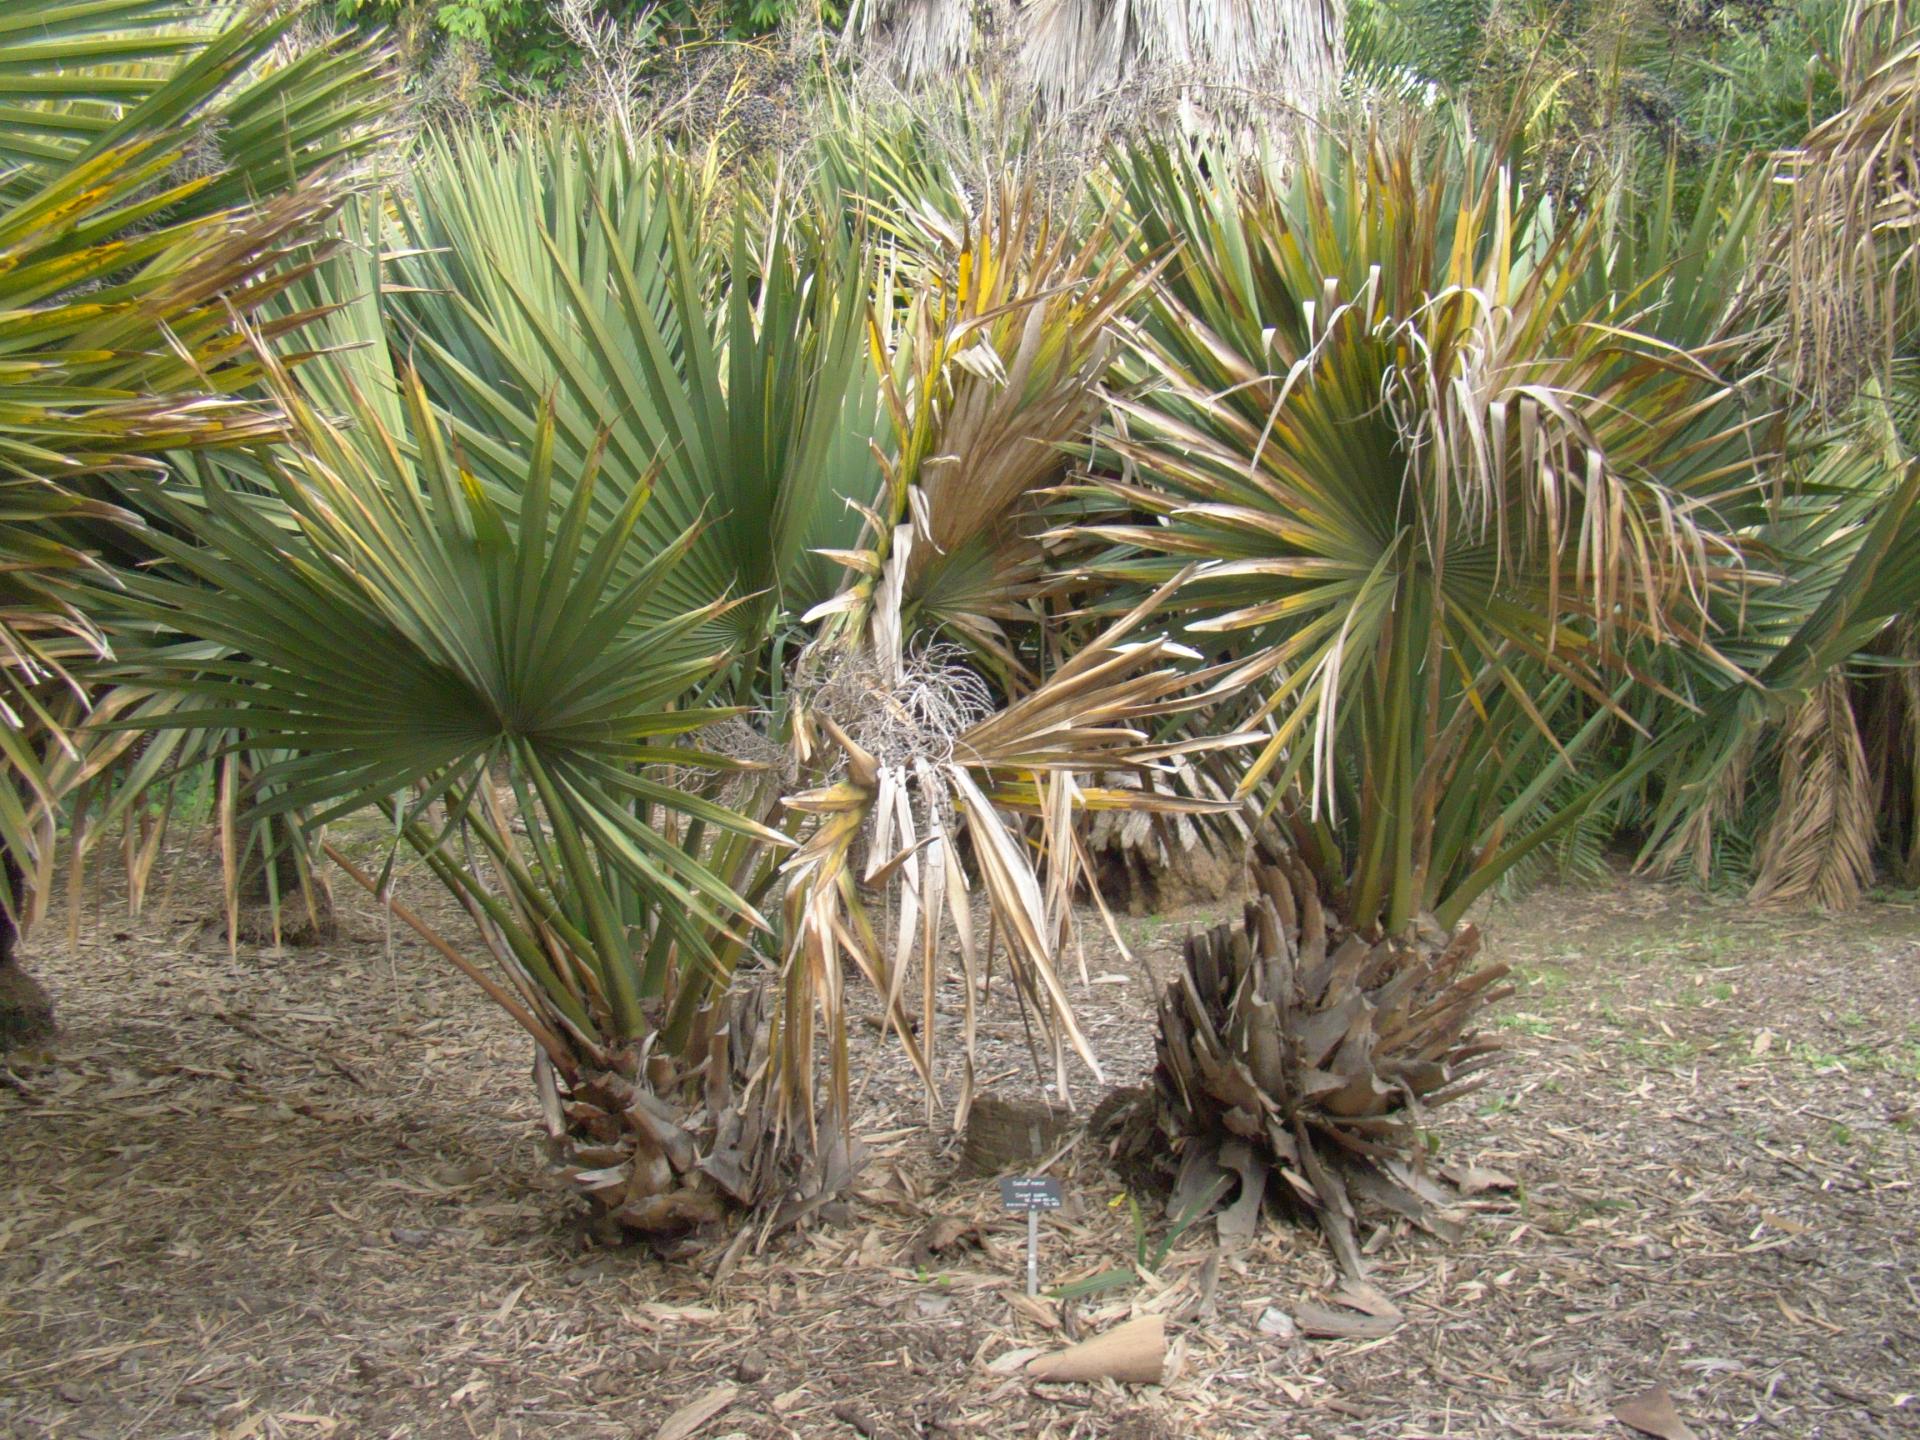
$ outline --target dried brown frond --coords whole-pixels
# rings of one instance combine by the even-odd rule
[[[1100,808],[1149,808],[1169,814],[1221,811],[1231,806],[1169,794],[1147,784],[1123,789],[1082,782],[1091,773],[1125,770],[1141,776],[1181,756],[1245,743],[1240,734],[1155,742],[1148,721],[1209,703],[1220,671],[1191,672],[1165,640],[1130,641],[1150,609],[1145,605],[1090,642],[1029,693],[949,735],[946,722],[967,709],[966,693],[916,708],[937,717],[927,733],[913,733],[913,710],[902,705],[871,725],[892,759],[868,749],[829,713],[810,710],[797,728],[810,762],[840,779],[786,799],[788,808],[813,816],[816,826],[787,864],[785,993],[776,1070],[786,1112],[796,1118],[813,1113],[811,1069],[816,1019],[834,1045],[829,1064],[831,1099],[843,1112],[848,1090],[843,1045],[845,967],[851,962],[885,999],[887,1018],[931,1092],[937,1034],[931,1022],[916,1036],[905,1016],[908,995],[931,1017],[950,926],[967,982],[959,1117],[963,1120],[972,1096],[973,991],[992,964],[992,948],[976,946],[961,839],[1005,950],[1009,978],[1029,1010],[1061,1098],[1069,1096],[1069,1050],[1098,1078],[1100,1071],[1073,1014],[1062,972],[1073,943],[1073,898],[1085,886],[1087,859],[1075,820]],[[862,888],[885,885],[898,897],[891,937],[869,915]],[[918,686],[937,689],[936,672],[922,672]]]
[[[1715,841],[1722,827],[1733,822],[1747,797],[1751,766],[1760,732],[1750,729],[1743,731],[1733,751],[1714,779],[1711,797],[1690,811],[1687,819],[1649,861],[1646,868],[1655,875],[1668,876],[1685,869],[1703,883],[1716,872]]]
[[[1424,1111],[1478,1089],[1499,1046],[1468,1028],[1481,1008],[1509,994],[1505,964],[1473,968],[1481,939],[1474,927],[1389,937],[1352,931],[1325,905],[1311,872],[1292,854],[1254,871],[1255,895],[1239,921],[1187,938],[1181,968],[1163,994],[1153,1091],[1127,1125],[1121,1144],[1174,1178],[1170,1214],[1200,1214],[1238,1185],[1233,1203],[1219,1221],[1223,1233],[1252,1235],[1273,1178],[1279,1203],[1305,1209],[1317,1217],[1344,1271],[1357,1280],[1364,1270],[1355,1232],[1356,1199],[1372,1201],[1442,1234],[1453,1228],[1437,1211],[1448,1197],[1425,1169]]]
[[[1865,753],[1856,727],[1846,677],[1837,670],[1823,680],[1793,718],[1782,739],[1779,807],[1760,845],[1758,875],[1750,893],[1754,901],[1807,901],[1830,910],[1846,909],[1856,903],[1873,878],[1874,800]]]
[[[1338,89],[1344,50],[1340,10],[1335,6],[1270,0],[1128,0],[1108,5],[1087,0],[861,0],[851,14],[847,34],[861,37],[867,62],[914,88],[971,68],[1008,78],[1048,116],[1074,115],[1081,130],[1106,137],[1145,122],[1193,132],[1223,133],[1244,128],[1253,117],[1314,112]]]
[[[865,651],[842,648],[810,654],[810,667],[831,666],[810,687],[801,682],[813,713],[832,720],[863,750],[873,755],[882,765],[906,765],[921,759],[950,761],[960,736],[992,712],[997,701],[984,678],[966,661],[966,652],[957,644],[934,642],[911,645],[896,666],[887,666]]]
[[[1854,0],[1849,16],[1844,108],[1775,160],[1778,178],[1788,191],[1790,211],[1764,254],[1755,294],[1736,312],[1736,324],[1778,315],[1774,362],[1785,377],[1827,414],[1841,414],[1867,378],[1887,375],[1897,329],[1913,314],[1915,270],[1920,264],[1920,40],[1901,0]]]

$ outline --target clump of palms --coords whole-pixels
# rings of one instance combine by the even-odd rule
[[[147,487],[129,493],[167,513],[166,565],[128,581],[127,622],[152,635],[128,672],[183,701],[146,724],[231,728],[267,758],[252,781],[258,810],[320,822],[370,806],[475,919],[477,957],[409,911],[405,917],[529,1031],[555,1151],[576,1185],[618,1225],[659,1234],[772,1199],[799,1215],[848,1174],[845,967],[865,973],[931,1087],[936,1034],[904,1023],[902,998],[934,987],[945,926],[977,969],[967,891],[978,882],[1063,1087],[1071,1052],[1092,1067],[1061,973],[1077,873],[1074,813],[1141,799],[1085,780],[1226,740],[1155,742],[1147,727],[1205,685],[1163,639],[1134,636],[1151,605],[1066,656],[1046,637],[1045,586],[1052,491],[1095,412],[1115,314],[1138,292],[1142,267],[1117,247],[1079,245],[1015,185],[953,227],[930,216],[852,230],[799,195],[716,197],[709,172],[667,151],[605,152],[560,130],[436,143],[422,156],[399,225],[384,301],[338,309],[324,323],[335,348],[273,378],[273,398],[295,423],[291,449],[206,468],[174,499]],[[880,935],[862,890],[898,891],[898,931]],[[370,281],[343,258],[325,284],[343,301]],[[416,370],[378,343],[384,322],[400,326]],[[389,882],[336,850],[371,889]]]

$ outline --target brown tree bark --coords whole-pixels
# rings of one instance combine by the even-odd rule
[[[0,883],[6,888],[0,904],[0,1051],[44,1040],[54,1031],[53,1006],[45,990],[20,966],[18,952],[22,936],[17,918],[25,899],[22,870],[11,853],[0,852]]]

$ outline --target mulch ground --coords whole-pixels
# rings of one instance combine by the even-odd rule
[[[1920,910],[1896,898],[1838,917],[1782,915],[1638,881],[1536,892],[1488,914],[1492,952],[1521,968],[1523,992],[1496,1016],[1512,1050],[1495,1083],[1437,1123],[1442,1158],[1477,1166],[1464,1239],[1451,1245],[1381,1222],[1367,1240],[1375,1281],[1405,1317],[1389,1334],[1316,1340],[1291,1321],[1297,1307],[1328,1304],[1338,1278],[1315,1233],[1272,1217],[1252,1245],[1222,1254],[1198,1227],[1141,1283],[1067,1305],[1023,1296],[1024,1221],[1002,1212],[991,1181],[955,1178],[953,1137],[927,1114],[903,1058],[859,1026],[857,1127],[872,1155],[847,1216],[784,1235],[722,1267],[724,1234],[672,1256],[596,1246],[542,1158],[525,1040],[456,974],[342,882],[343,939],[315,949],[226,948],[210,859],[190,850],[136,920],[105,883],[69,952],[49,922],[33,962],[62,1008],[58,1047],[0,1068],[0,1434],[25,1437],[628,1437],[923,1436],[1626,1437],[1611,1407],[1658,1384],[1696,1436],[1874,1437],[1920,1434]],[[1120,1182],[1084,1142],[1058,1159],[1069,1207],[1042,1224],[1044,1280],[1050,1285],[1131,1261],[1137,1234]],[[1147,1310],[1164,1314],[1174,1340],[1164,1386],[1033,1385],[1005,1361]],[[1151,993],[1136,969],[1090,938],[1081,1012],[1113,1082],[1137,1081],[1152,1058]],[[1020,1016],[1000,990],[989,1007],[982,1078],[1010,1096],[1032,1089]],[[1194,915],[1125,921],[1135,950],[1163,968]],[[417,881],[403,893],[456,929],[446,906]],[[1150,1248],[1166,1222],[1146,1206]]]

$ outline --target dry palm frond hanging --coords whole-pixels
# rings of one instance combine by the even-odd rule
[[[1829,414],[1841,412],[1867,378],[1888,373],[1896,331],[1912,321],[1916,265],[1920,265],[1920,37],[1902,0],[1854,0],[1849,8],[1844,107],[1775,161],[1791,202],[1790,216],[1761,256],[1765,278],[1730,323],[1751,326],[1754,306],[1776,313],[1779,365],[1789,380]]]
[[[1126,789],[1090,783],[1095,772],[1131,773],[1144,780],[1182,754],[1243,743],[1237,734],[1155,743],[1150,720],[1213,702],[1218,672],[1193,670],[1190,654],[1162,639],[1133,638],[1166,589],[1059,662],[1021,642],[1044,617],[1033,604],[1049,498],[1066,465],[1063,447],[1085,432],[1107,362],[1109,321],[1146,279],[1117,247],[1075,243],[1052,231],[1030,195],[996,194],[961,232],[922,236],[906,313],[876,315],[875,350],[885,359],[894,438],[885,484],[860,548],[835,553],[852,577],[844,591],[809,614],[822,627],[798,669],[793,736],[796,767],[822,780],[785,802],[814,823],[786,867],[784,988],[773,1060],[783,1115],[796,1125],[812,1118],[815,1036],[827,1036],[830,1097],[843,1111],[848,1084],[842,985],[849,961],[873,984],[931,1095],[935,1074],[934,1002],[946,927],[952,925],[967,983],[959,1120],[972,1100],[973,988],[993,949],[976,944],[960,841],[964,837],[1016,990],[1036,1022],[1064,1097],[1069,1050],[1100,1074],[1074,1018],[1060,967],[1072,941],[1071,902],[1086,865],[1075,816],[1104,806],[1151,807],[1167,813],[1224,808],[1141,785]],[[861,892],[885,886],[898,898],[891,935],[880,935]],[[913,995],[929,1024],[914,1037],[904,1001]]]
[[[786,1008],[782,1074],[796,1079],[810,1074],[815,1007],[834,1042],[829,1081],[837,1105],[845,1106],[847,1080],[841,1005],[843,958],[854,962],[884,998],[889,1021],[930,1090],[934,1079],[934,1030],[914,1037],[903,1001],[911,993],[931,1017],[948,925],[957,942],[965,982],[961,1087],[956,1124],[963,1124],[972,1096],[976,988],[992,958],[977,946],[958,838],[966,835],[995,931],[1005,938],[1009,976],[1041,1027],[1059,1094],[1067,1096],[1069,1048],[1099,1077],[1099,1067],[1074,1018],[1061,967],[1073,938],[1071,903],[1088,863],[1075,816],[1101,807],[1148,808],[1167,815],[1223,808],[1144,787],[1101,787],[1081,782],[1093,770],[1142,774],[1179,755],[1244,743],[1236,734],[1153,744],[1145,722],[1217,699],[1205,687],[1219,672],[1192,672],[1167,640],[1127,640],[1164,591],[1083,648],[1034,690],[952,735],[888,701],[901,687],[874,690],[872,715],[896,714],[897,722],[863,727],[870,742],[878,729],[888,737],[879,755],[853,738],[829,713],[816,713],[818,747],[835,746],[844,757],[843,778],[786,801],[820,822],[787,866],[787,978],[793,1003]],[[859,893],[862,886],[897,884],[900,901],[893,936],[878,936]],[[792,1112],[810,1113],[804,1092],[794,1089]]]
[[[1855,903],[1873,879],[1875,819],[1871,776],[1853,712],[1848,680],[1837,668],[1826,675],[1787,726],[1781,742],[1779,806],[1761,844],[1752,899],[1810,902],[1829,909],[1844,909]]]
[[[1335,91],[1341,70],[1343,6],[1328,0],[860,0],[849,17],[849,31],[870,47],[873,62],[908,85],[943,78],[973,65],[1007,68],[1051,114],[1092,113],[1116,108],[1177,109],[1181,123],[1208,129],[1207,117],[1289,107],[1307,115]]]

